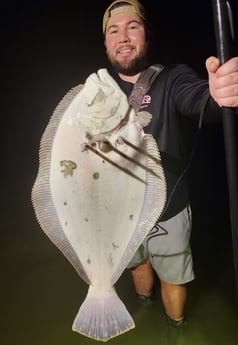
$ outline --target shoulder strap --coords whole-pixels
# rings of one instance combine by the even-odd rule
[[[153,82],[159,73],[163,70],[164,66],[159,64],[150,65],[147,69],[142,72],[137,82],[135,83],[131,93],[128,100],[130,105],[136,110],[134,111],[139,111],[142,102],[145,95],[151,86]]]

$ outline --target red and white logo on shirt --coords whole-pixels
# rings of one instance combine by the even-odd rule
[[[151,96],[149,95],[145,95],[142,102],[141,107],[145,107],[149,105],[151,102]]]

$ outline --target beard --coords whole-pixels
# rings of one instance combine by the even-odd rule
[[[108,53],[108,51],[106,52],[108,59],[112,66],[115,71],[115,72],[123,74],[123,75],[132,76],[137,74],[148,67],[150,64],[150,60],[148,52],[148,44],[145,44],[138,56],[131,60],[120,61],[120,62],[116,60],[113,56]]]

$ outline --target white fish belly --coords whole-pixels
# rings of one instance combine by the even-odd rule
[[[99,70],[98,75],[94,74],[87,79],[84,89],[80,86],[71,91],[57,107],[42,137],[40,149],[40,162],[38,174],[32,192],[32,201],[36,216],[44,232],[69,260],[80,276],[89,286],[88,293],[73,323],[73,330],[98,341],[106,341],[127,331],[135,326],[132,318],[114,289],[114,285],[132,258],[134,254],[161,214],[166,200],[166,183],[157,145],[152,136],[144,134],[142,129],[138,124],[135,112],[129,109],[126,97],[105,70]],[[120,140],[121,136],[139,148],[143,147],[146,154],[140,153]],[[100,135],[110,143],[106,151],[100,149]],[[131,158],[127,159],[113,150],[111,145]],[[140,164],[135,164],[131,159],[135,159]],[[137,179],[129,174],[137,175]],[[144,164],[146,169],[139,165]]]
[[[143,206],[145,190],[145,185],[112,165],[94,153],[87,150],[82,152],[83,136],[79,127],[77,131],[65,121],[60,127],[55,138],[52,153],[51,173],[50,182],[53,202],[57,212],[61,226],[65,235],[75,251],[89,279],[91,284],[113,284],[112,279],[113,274],[117,269],[118,264],[136,228]],[[137,167],[132,163],[126,163],[128,168],[145,180],[147,175],[142,169]],[[71,175],[67,171],[67,167],[62,167],[62,162],[70,162],[76,166]],[[115,153],[110,155],[112,160]],[[67,142],[61,138],[67,138]]]

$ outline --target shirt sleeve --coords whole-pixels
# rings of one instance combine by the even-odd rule
[[[171,75],[171,92],[172,96],[171,98],[174,102],[174,106],[178,112],[185,116],[187,116],[195,118],[201,122],[203,118],[207,121],[211,115],[212,120],[216,120],[220,118],[220,114],[221,112],[219,107],[211,97],[209,90],[208,81],[200,78],[191,68],[185,65],[177,65]]]

